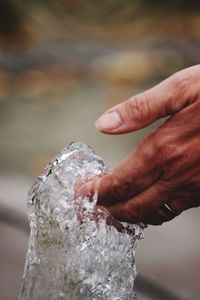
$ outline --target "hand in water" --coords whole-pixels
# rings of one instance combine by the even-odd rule
[[[97,189],[99,194],[98,199],[99,205],[103,205],[117,220],[133,223],[142,222],[146,224],[158,225],[170,220],[185,210],[200,205],[200,65],[178,72],[151,89],[133,97],[122,103],[110,109],[99,118],[96,123],[97,129],[107,134],[122,134],[132,132],[145,127],[157,120],[163,117],[169,116],[169,118],[160,126],[146,137],[131,154],[122,161],[110,174],[94,179],[81,187],[80,193],[85,194],[92,193]]]

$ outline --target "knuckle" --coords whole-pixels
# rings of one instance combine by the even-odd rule
[[[172,90],[176,90],[180,95],[183,95],[188,89],[188,85],[190,82],[190,76],[183,75],[182,73],[175,73],[171,78],[170,85],[171,83]]]
[[[157,159],[157,162],[161,165],[166,165],[176,162],[184,157],[184,150],[182,146],[177,144],[178,143],[170,142],[166,142],[160,141],[159,143],[158,141],[155,147],[156,147],[156,151],[155,151]]]
[[[141,123],[145,122],[145,123],[149,120],[150,116],[150,104],[149,106],[150,101],[149,100],[146,91],[138,96],[137,95],[132,98],[131,98],[125,102],[125,105],[126,111],[129,117],[135,122]]]
[[[167,162],[174,161],[175,158],[176,160],[178,156],[179,157],[181,153],[181,149],[175,145],[173,144],[166,144],[162,149],[161,154],[162,154],[165,161]]]
[[[137,148],[137,149],[143,157],[143,161],[146,162],[151,163],[151,159],[154,158],[155,154],[157,150],[156,146],[155,148],[155,143],[153,135],[153,133],[151,133],[142,140],[140,142]]]
[[[131,191],[130,180],[123,180],[123,182],[117,175],[115,176],[114,176],[112,184],[112,194],[115,200],[120,201],[126,200],[131,196],[130,191]]]
[[[186,102],[185,105],[187,104],[188,98],[187,99],[188,94],[188,90],[191,84],[191,77],[186,74],[181,73],[183,72],[178,73],[180,72],[176,73],[172,76],[171,77],[169,84],[169,91],[171,91],[170,99],[169,100],[167,106],[167,112],[170,114],[180,110],[184,105],[183,101]],[[174,96],[175,94],[176,96],[176,97]],[[179,99],[179,101],[176,100]]]
[[[136,208],[131,207],[128,203],[127,205],[124,205],[123,212],[123,214],[126,220],[131,223],[137,222],[141,222],[142,220],[141,216],[140,211]]]

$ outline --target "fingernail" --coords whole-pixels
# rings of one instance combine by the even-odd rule
[[[107,113],[103,115],[97,120],[95,124],[97,129],[102,130],[112,130],[116,129],[121,126],[122,122],[121,121],[120,115],[115,111],[109,113]]]

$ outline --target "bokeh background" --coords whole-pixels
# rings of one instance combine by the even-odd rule
[[[28,239],[26,209],[26,201],[27,193],[34,179],[56,151],[73,141],[84,141],[93,147],[98,154],[104,158],[108,165],[112,168],[137,145],[139,141],[159,123],[132,134],[120,136],[108,136],[98,133],[94,127],[94,120],[108,108],[147,88],[152,86],[173,73],[185,67],[199,63],[200,59],[200,1],[178,0],[120,0],[116,1],[68,0],[0,0],[0,237],[0,300],[12,300],[17,298],[24,265]],[[145,239],[140,242],[136,258],[139,275],[139,279],[136,285],[139,300],[156,299],[200,299],[200,240],[199,236],[200,218],[200,209],[194,209],[184,213],[179,217],[171,222],[158,227],[151,226],[145,230]]]

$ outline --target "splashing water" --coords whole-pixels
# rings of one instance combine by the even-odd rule
[[[28,250],[20,296],[20,300],[44,300],[48,299],[55,300],[108,300],[124,300],[135,299],[134,286],[134,281],[136,274],[136,270],[134,258],[137,240],[142,237],[142,229],[137,225],[130,225],[123,223],[124,230],[120,232],[113,226],[107,224],[108,215],[96,207],[97,195],[93,196],[93,201],[89,202],[88,199],[74,199],[74,187],[78,179],[84,180],[109,171],[101,157],[96,156],[92,149],[82,142],[71,144],[59,153],[55,159],[50,163],[43,175],[38,178],[29,193],[28,202],[28,213],[31,229]],[[91,217],[94,212],[101,217],[95,219]],[[80,210],[82,215],[80,220]]]

